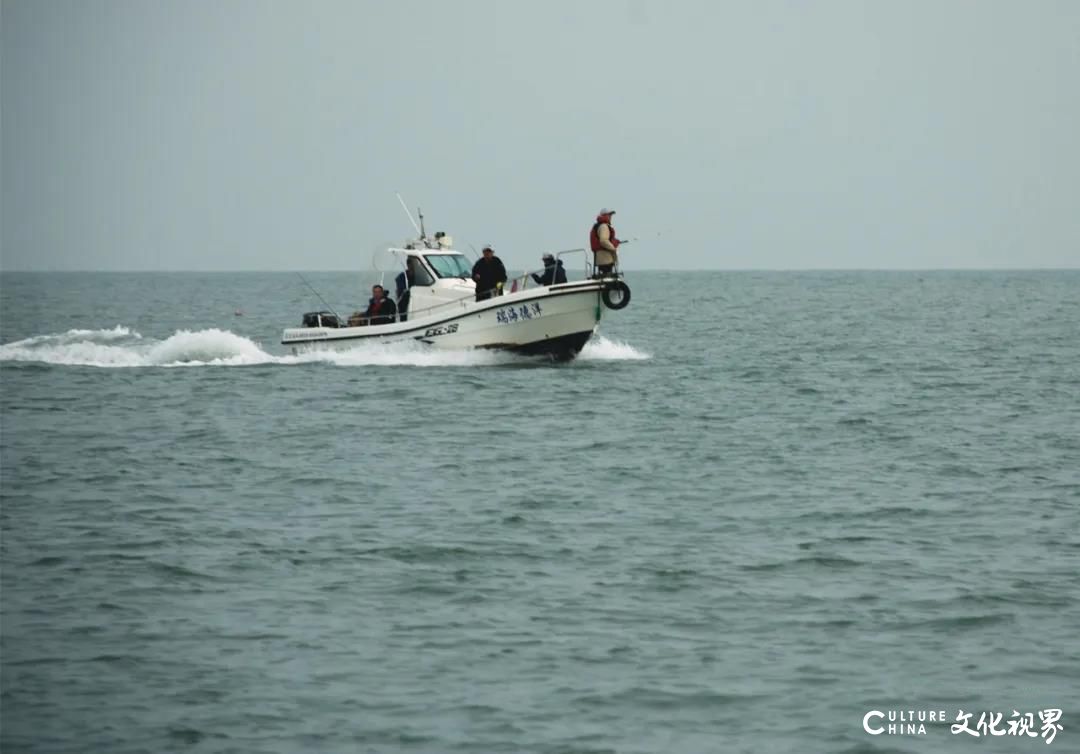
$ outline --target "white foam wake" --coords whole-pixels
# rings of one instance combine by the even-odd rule
[[[511,363],[520,358],[511,353],[482,349],[442,350],[414,341],[398,341],[389,343],[360,343],[347,351],[335,352],[308,352],[295,357],[283,357],[281,362],[294,363],[326,362],[341,366],[403,366],[426,367],[453,367],[486,366]]]
[[[212,329],[195,332],[181,331],[162,341],[144,339],[140,334],[122,326],[108,330],[70,330],[62,334],[40,335],[0,346],[0,361],[28,361],[62,365],[105,367],[232,365],[264,363],[275,360],[251,340],[227,331]]]
[[[64,333],[35,336],[8,345],[26,347],[40,345],[62,345],[90,341],[101,341],[105,342],[131,338],[136,340],[141,339],[141,335],[123,326],[118,325],[110,330],[97,330],[71,329]],[[1,350],[8,346],[0,346]]]
[[[181,330],[161,341],[146,338],[127,328],[119,326],[108,330],[70,330],[65,333],[35,336],[0,346],[0,360],[108,368],[217,366],[239,366],[263,364],[293,365],[319,362],[345,366],[469,367],[511,364],[522,358],[509,353],[482,349],[468,350],[439,350],[417,342],[361,343],[347,351],[314,351],[292,356],[274,356],[250,339],[228,331],[213,329],[194,331]],[[586,360],[625,360],[646,359],[651,357],[627,344],[599,337],[588,344],[579,357]]]
[[[601,335],[597,335],[587,343],[577,358],[584,361],[639,360],[646,360],[652,358],[651,354],[641,351],[626,343],[621,341],[610,340]]]

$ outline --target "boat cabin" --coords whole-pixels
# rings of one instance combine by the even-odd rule
[[[394,268],[401,270],[395,274],[391,285],[386,286],[398,304],[399,320],[404,321],[411,316],[427,316],[434,309],[457,303],[472,302],[475,298],[475,282],[471,279],[472,265],[464,254],[441,245],[437,248],[410,248],[410,244],[403,248],[392,248],[387,250],[395,259]]]

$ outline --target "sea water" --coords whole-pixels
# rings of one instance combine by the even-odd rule
[[[362,309],[369,280],[354,274],[309,274],[322,302],[293,274],[5,274],[0,277],[0,749],[15,752],[957,752],[1080,751],[1080,272],[636,273],[629,308],[606,314],[598,337],[569,365],[487,351],[440,352],[414,344],[366,345],[349,353],[291,355],[277,341],[306,311]],[[1015,711],[1035,725],[997,736],[987,726],[997,712],[1004,731]],[[1062,709],[1051,747],[1040,712]],[[871,734],[893,716],[924,726]],[[972,714],[967,727],[981,736],[950,729],[961,714]]]

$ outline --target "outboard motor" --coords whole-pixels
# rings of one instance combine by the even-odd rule
[[[337,316],[331,312],[325,311],[319,312],[310,312],[303,315],[302,327],[311,328],[320,327],[335,328],[340,328],[341,324]]]

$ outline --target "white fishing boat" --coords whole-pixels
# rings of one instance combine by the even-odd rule
[[[507,283],[509,292],[491,291],[493,297],[478,301],[470,262],[464,254],[451,248],[451,239],[440,233],[435,241],[427,239],[419,226],[420,239],[385,251],[393,261],[388,272],[393,275],[394,287],[385,286],[398,305],[393,317],[378,317],[368,321],[354,315],[345,321],[331,310],[305,313],[302,327],[284,329],[281,342],[294,353],[319,349],[345,350],[370,342],[417,341],[442,349],[493,348],[528,354],[543,354],[559,360],[572,359],[596,331],[605,310],[623,309],[630,301],[630,290],[618,273],[595,277],[585,249],[563,251],[552,255],[560,264],[564,258],[583,260],[581,278],[548,285],[539,285],[529,272]]]

